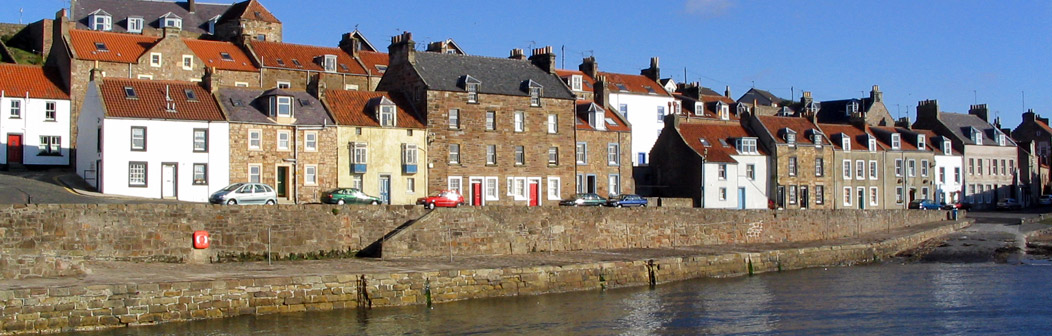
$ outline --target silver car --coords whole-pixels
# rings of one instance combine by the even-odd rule
[[[212,194],[209,198],[209,202],[213,204],[226,204],[230,205],[241,204],[262,204],[273,205],[277,203],[276,193],[274,189],[268,185],[260,183],[234,183]]]

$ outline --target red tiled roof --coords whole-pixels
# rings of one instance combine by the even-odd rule
[[[156,44],[161,39],[158,37],[130,34],[103,32],[84,30],[70,30],[71,45],[78,59],[128,63],[137,63],[140,56],[144,54],[146,50]],[[108,51],[102,51],[97,48],[97,43],[102,43]]]
[[[616,85],[620,84],[624,85],[628,92],[636,94],[644,94],[669,95],[669,93],[658,83],[643,75],[633,75],[613,73],[599,72],[600,75],[605,76],[608,92],[613,93],[624,92]],[[647,87],[653,90],[652,94]]]
[[[235,44],[228,42],[212,41],[193,39],[182,39],[185,43],[194,53],[199,58],[203,61],[205,66],[222,70],[243,71],[258,71],[250,57]],[[226,60],[220,54],[227,53],[232,60]]]
[[[588,111],[591,105],[595,102],[591,100],[576,100],[576,128],[580,130],[595,130],[588,122]],[[613,125],[604,122],[606,126],[606,131],[630,131],[631,129],[623,119],[619,115],[608,108],[605,108],[605,117],[613,121]]]
[[[386,53],[376,52],[361,50],[358,55],[360,60],[364,63],[369,72],[375,75],[382,75],[383,73],[378,66],[382,66],[385,67],[389,65],[389,55]]]
[[[251,20],[257,20],[272,23],[281,23],[272,13],[256,0],[249,0],[232,5],[228,12],[221,17],[220,22],[232,20],[237,18]]]
[[[217,103],[209,92],[199,85],[191,82],[173,81],[161,81],[114,78],[107,78],[102,81],[100,88],[108,117],[160,119],[220,121],[225,119]],[[166,92],[174,104],[176,112],[167,112]],[[134,89],[137,99],[129,99],[126,94],[126,86]],[[196,101],[191,101],[184,90],[191,90],[196,97]]]
[[[788,128],[796,132],[796,142],[802,144],[814,144],[810,136],[810,130],[819,128],[816,125],[805,118],[799,117],[767,116],[756,116],[762,125],[772,134],[776,142],[780,144],[786,143],[784,138],[780,132],[784,129]]]
[[[1040,127],[1046,132],[1050,134],[1052,134],[1052,127],[1051,127],[1045,122],[1039,121],[1041,120],[1036,120],[1036,124]]]
[[[59,99],[70,100],[69,94],[64,91],[58,84],[60,79],[57,74],[38,66],[7,64],[0,64],[0,90],[3,90],[3,95],[8,97],[15,96],[19,96],[23,97],[27,95],[32,98],[53,99]]]
[[[366,75],[365,71],[360,64],[340,48],[332,47],[324,47],[262,41],[252,41],[251,45],[256,54],[261,60],[262,66],[296,70],[324,72],[324,67],[314,60],[320,56],[327,55],[335,55],[337,59],[336,73]],[[294,63],[299,62],[299,67]]]
[[[412,107],[401,95],[384,92],[377,92],[342,90],[327,90],[325,96],[326,100],[335,120],[338,125],[363,126],[380,127],[376,114],[374,103],[382,97],[386,97],[395,103],[397,111],[396,119],[397,127],[408,128],[425,128],[423,122],[415,117]]]
[[[722,162],[733,163],[737,162],[730,155],[738,155],[735,141],[740,138],[747,137],[753,137],[739,122],[725,121],[701,121],[697,122],[684,122],[679,125],[679,133],[687,145],[691,147],[699,156],[704,154],[706,162]],[[758,145],[758,151],[760,155],[768,154]],[[709,146],[703,144],[701,139],[705,139]]]
[[[818,126],[829,139],[833,146],[838,149],[843,149],[842,142],[837,138],[835,138],[836,135],[842,133],[847,135],[851,140],[851,150],[868,150],[868,143],[863,141],[863,139],[869,139],[865,136],[872,135],[865,130],[849,124],[829,124],[819,123]],[[887,149],[878,141],[876,150],[879,151]]]

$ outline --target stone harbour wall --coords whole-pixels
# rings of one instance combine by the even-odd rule
[[[966,221],[946,222],[927,230],[876,243],[784,249],[750,253],[730,251],[726,254],[660,258],[656,259],[549,266],[515,267],[500,269],[470,269],[422,272],[259,278],[13,289],[0,291],[0,334],[17,334],[102,329],[178,321],[290,312],[428,304],[480,298],[539,294],[658,284],[693,278],[745,275],[751,272],[758,273],[813,267],[856,264],[880,260],[927,240],[941,236],[968,225]]]

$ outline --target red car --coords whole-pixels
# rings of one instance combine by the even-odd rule
[[[443,190],[436,195],[420,198],[417,200],[417,204],[421,204],[430,209],[434,209],[436,207],[458,207],[464,203],[464,199],[461,194],[455,191]]]

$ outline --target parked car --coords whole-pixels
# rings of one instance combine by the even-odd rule
[[[605,199],[596,194],[592,193],[579,193],[568,199],[562,201],[558,204],[565,206],[601,206],[607,203]]]
[[[641,207],[646,207],[648,203],[647,199],[635,194],[621,194],[623,195],[618,195],[609,199],[606,205],[614,207],[630,207],[634,206]]]
[[[1052,205],[1052,195],[1043,195],[1039,197],[1038,202],[1041,205]]]
[[[948,210],[959,209],[960,204],[962,203],[947,203],[943,202],[941,203],[940,204],[940,209],[944,210]]]
[[[263,204],[272,205],[277,204],[277,198],[275,190],[268,185],[261,183],[234,183],[212,194],[209,198],[209,202],[213,204],[226,204],[230,205],[241,204]]]
[[[456,191],[444,190],[434,195],[420,198],[417,200],[417,204],[423,205],[427,208],[432,209],[436,207],[458,207],[464,203],[464,199],[460,193]]]
[[[1013,210],[1022,209],[1022,204],[1017,200],[1013,198],[1005,198],[998,201],[996,205],[996,209],[1001,210]]]
[[[378,197],[368,195],[358,189],[350,188],[343,188],[341,189],[335,189],[324,192],[321,196],[321,200],[323,203],[334,204],[372,204],[374,205],[382,203],[382,200]]]
[[[908,204],[908,208],[911,209],[934,210],[940,208],[940,205],[931,200],[927,199],[917,199],[912,201]]]

